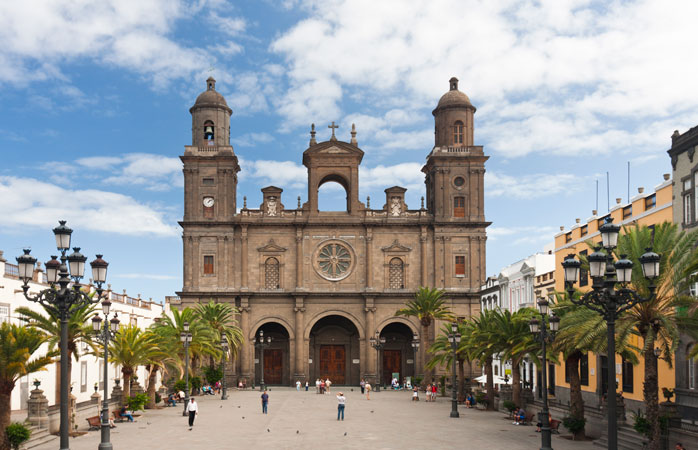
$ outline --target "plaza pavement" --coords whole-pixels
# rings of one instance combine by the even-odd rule
[[[182,417],[182,407],[148,410],[134,423],[118,423],[117,428],[110,431],[114,450],[184,449],[256,449],[261,448],[284,449],[500,449],[512,450],[541,448],[540,434],[535,432],[535,426],[516,426],[500,412],[488,412],[459,406],[460,418],[450,419],[451,399],[441,397],[434,403],[426,403],[422,395],[419,402],[411,402],[411,391],[392,391],[372,392],[370,401],[361,395],[358,388],[333,387],[330,395],[317,395],[314,390],[297,392],[292,388],[272,388],[270,392],[269,415],[262,415],[259,391],[230,391],[228,400],[222,402],[219,396],[197,396],[200,412],[195,422],[193,431],[189,431],[186,417]],[[70,440],[71,450],[96,450],[100,440],[100,431],[92,431],[85,435]],[[592,449],[592,442],[575,442],[553,434],[552,447],[557,450]],[[337,406],[336,393],[341,390],[346,395],[347,403],[344,422],[336,420]],[[54,450],[58,441],[35,448],[39,450]]]

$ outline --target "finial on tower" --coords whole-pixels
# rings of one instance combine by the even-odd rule
[[[339,126],[334,124],[336,123],[333,121],[331,125],[327,127],[332,129],[332,135],[330,139],[331,141],[335,141],[337,140],[335,134],[335,129],[339,128]]]
[[[367,206],[365,207],[370,208],[370,196],[367,196]]]
[[[247,199],[245,195],[243,198],[243,209],[247,209]]]
[[[316,139],[316,135],[315,126],[313,122],[311,125],[311,129],[310,133],[311,137],[309,144],[311,146],[316,144],[317,143]]]
[[[459,82],[458,78],[454,77],[453,77],[449,80],[450,86],[450,90],[458,90],[458,82]]]
[[[357,132],[356,131],[355,124],[353,123],[352,122],[351,139],[350,143],[355,146],[359,146],[358,145],[356,137]]]
[[[301,196],[298,196],[297,199],[297,208],[300,209],[301,207]]]
[[[422,196],[421,199],[421,210],[424,210],[424,196]]]
[[[207,80],[207,90],[215,90],[215,85],[216,81],[211,75]]]

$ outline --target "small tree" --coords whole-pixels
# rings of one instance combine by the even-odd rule
[[[9,443],[14,450],[19,450],[20,445],[25,442],[28,441],[31,435],[31,430],[26,427],[23,423],[15,422],[8,426],[5,431],[8,439]]]

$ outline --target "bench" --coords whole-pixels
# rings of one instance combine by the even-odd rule
[[[101,420],[99,416],[94,416],[86,419],[88,421],[89,427],[88,431],[95,430],[99,430],[101,427]]]
[[[559,427],[561,423],[561,421],[554,419],[553,418],[550,422],[550,427],[551,433],[559,434]]]
[[[127,420],[126,418],[119,415],[118,412],[114,411],[112,414],[114,421],[115,422],[121,423]]]
[[[533,413],[526,413],[525,418],[524,425],[532,425],[533,419],[535,416],[535,414]]]

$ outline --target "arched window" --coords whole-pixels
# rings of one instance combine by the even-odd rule
[[[497,376],[499,375],[499,369],[498,365],[494,365],[494,375]]]
[[[392,258],[389,263],[389,285],[390,289],[404,289],[404,266],[403,261],[399,258]]]
[[[214,124],[212,121],[208,120],[204,122],[204,139],[208,141],[210,141],[214,140]]]
[[[463,139],[464,125],[462,121],[456,121],[454,125],[454,144],[461,144],[463,143]]]
[[[280,289],[280,279],[279,262],[276,258],[270,257],[265,262],[265,289]]]
[[[698,344],[692,344],[687,347],[686,352],[686,361],[687,371],[686,375],[688,389],[692,389],[693,390],[698,389],[698,379],[696,378],[698,369],[698,361],[691,359],[689,355],[694,346]]]

